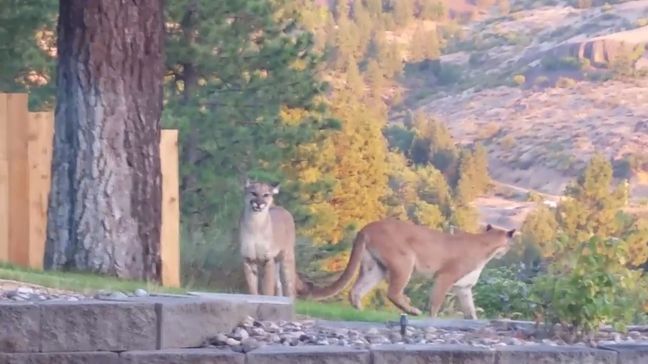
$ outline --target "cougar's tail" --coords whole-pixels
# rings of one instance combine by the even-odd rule
[[[330,285],[325,287],[316,287],[310,282],[303,282],[302,289],[298,292],[301,297],[317,300],[325,299],[334,296],[344,289],[351,279],[359,266],[367,241],[367,235],[362,231],[360,231],[354,240],[350,258],[348,263],[345,269],[338,279]]]

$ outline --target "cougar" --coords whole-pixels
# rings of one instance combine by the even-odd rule
[[[299,294],[305,298],[319,300],[331,297],[339,293],[349,282],[360,265],[360,272],[350,293],[350,302],[355,308],[361,309],[361,299],[384,278],[388,280],[388,299],[404,311],[413,315],[419,315],[423,312],[412,306],[409,298],[403,292],[414,271],[435,277],[435,282],[430,297],[430,316],[436,316],[450,287],[455,289],[465,318],[477,319],[472,294],[472,288],[476,283],[484,267],[491,259],[502,257],[509,249],[515,229],[507,231],[493,228],[489,223],[484,232],[476,233],[456,232],[452,234],[437,231],[405,221],[389,218],[368,224],[359,231],[354,241],[349,262],[341,276],[328,287],[315,287],[309,282]]]
[[[240,251],[243,258],[243,269],[249,293],[254,295],[259,294],[259,277],[261,273],[261,294],[295,297],[297,287],[297,278],[295,264],[295,226],[293,216],[286,209],[274,205],[274,195],[279,193],[279,184],[272,185],[265,183],[246,180],[244,190],[244,208],[239,222],[240,242]]]

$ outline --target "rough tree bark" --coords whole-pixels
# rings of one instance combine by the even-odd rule
[[[52,173],[52,185],[49,201],[45,267],[49,269],[71,269],[97,272],[127,278],[159,280],[160,272],[161,179],[159,149],[164,67],[163,49],[164,31],[162,0],[59,0],[57,98]]]

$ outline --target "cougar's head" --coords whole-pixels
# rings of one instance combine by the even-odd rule
[[[498,259],[503,257],[510,249],[512,245],[514,236],[516,229],[506,230],[495,228],[488,224],[486,227],[486,232],[492,236],[494,240],[496,247],[495,255],[494,257]]]
[[[269,184],[261,182],[252,182],[246,179],[245,188],[245,203],[247,208],[254,212],[260,212],[267,211],[273,202],[273,196],[279,192],[279,184]]]

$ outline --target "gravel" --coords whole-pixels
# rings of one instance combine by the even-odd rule
[[[464,344],[476,347],[491,349],[504,346],[517,346],[548,345],[552,346],[567,345],[565,341],[555,338],[544,338],[528,327],[520,327],[520,325],[503,325],[499,322],[488,323],[477,328],[458,327],[454,328],[447,327],[441,328],[430,326],[407,326],[405,336],[400,335],[400,326],[375,324],[373,327],[364,323],[354,326],[352,322],[346,327],[337,327],[320,323],[313,320],[306,320],[287,322],[257,321],[249,316],[229,333],[221,333],[205,342],[205,347],[213,347],[241,352],[246,352],[265,345],[303,346],[310,345],[335,345],[360,348],[366,348],[383,344]],[[624,334],[603,329],[592,342],[570,344],[578,346],[630,343],[648,343],[648,328],[637,328]]]
[[[36,302],[57,300],[58,301],[77,301],[95,298],[103,298],[120,299],[134,296],[141,297],[150,295],[145,289],[137,289],[133,292],[122,292],[100,291],[93,295],[88,295],[65,290],[53,289],[35,285],[27,285],[27,283],[8,280],[0,280],[0,301],[27,302]]]
[[[53,300],[78,301],[89,298],[87,296],[78,293],[55,289],[51,289],[34,285],[25,285],[25,283],[5,280],[0,280],[0,301],[29,302],[35,302]]]

